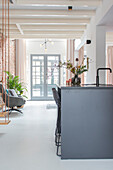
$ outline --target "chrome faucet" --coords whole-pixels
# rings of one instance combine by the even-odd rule
[[[110,70],[110,73],[112,73],[112,69],[110,68],[98,68],[97,71],[96,82],[96,86],[99,86],[99,70]]]

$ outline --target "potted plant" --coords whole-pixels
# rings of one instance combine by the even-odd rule
[[[74,74],[74,77],[72,79],[72,85],[77,85],[78,87],[81,83],[81,78],[78,76],[85,72],[89,70],[87,68],[86,70],[86,65],[83,65],[84,59],[83,60],[81,64],[79,66],[78,61],[79,61],[77,57],[76,60],[76,66],[73,65],[70,61],[69,59],[67,62],[63,62],[63,64],[60,60],[58,67],[65,67],[66,69],[72,71],[70,72]]]
[[[6,71],[7,76],[8,74],[7,79],[7,87],[10,89],[14,89],[18,95],[23,96],[21,97],[28,98],[26,97],[28,96],[24,95],[24,91],[27,91],[27,89],[22,81],[21,83],[19,77],[20,76],[13,76],[10,72]]]

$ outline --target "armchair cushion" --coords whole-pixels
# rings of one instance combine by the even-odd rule
[[[9,105],[10,107],[21,106],[25,104],[27,102],[21,97],[9,96]]]

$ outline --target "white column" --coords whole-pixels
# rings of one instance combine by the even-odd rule
[[[96,69],[100,68],[101,67],[106,67],[106,30],[105,26],[96,26]],[[106,73],[103,69],[103,71],[100,71],[99,74],[100,79],[100,83],[105,83],[106,81]]]
[[[72,62],[74,66],[75,59],[74,52],[74,40],[72,39],[68,39],[67,42],[67,60],[70,60],[71,64]],[[71,78],[73,77],[71,76],[73,76],[71,72],[67,70],[66,73],[66,78],[67,80]]]

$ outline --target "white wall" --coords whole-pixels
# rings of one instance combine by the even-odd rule
[[[97,33],[96,30],[97,32],[97,26],[108,11],[113,4],[113,0],[103,0],[103,4],[99,7],[96,13],[96,16],[92,17],[90,24],[87,26],[87,30],[86,30],[84,35],[83,40],[86,39],[91,39],[91,45],[86,45],[86,51],[87,55],[90,59],[91,62],[89,66],[89,70],[87,74],[87,78],[86,79],[87,83],[92,83],[96,81],[96,72],[97,66],[100,66],[102,62],[102,67],[105,60],[105,58],[104,58],[100,60],[96,60],[97,54],[96,49],[97,51],[96,45],[97,41],[96,37]],[[101,47],[99,50],[101,51]]]
[[[96,21],[96,25],[98,25],[101,21],[105,15],[109,10],[112,6],[113,4],[113,0],[103,0],[103,2],[101,6],[100,6],[96,12],[96,17],[95,15]]]
[[[90,24],[88,26],[85,34],[85,38],[87,39],[91,39],[91,43],[90,45],[86,45],[86,52],[88,58],[89,56],[91,63],[90,61],[89,67],[89,71],[87,73],[86,82],[89,83],[93,83],[95,82],[96,72],[96,30],[95,17],[93,17]]]
[[[96,69],[100,68],[101,66],[101,68],[106,67],[106,27],[104,26],[96,26]],[[100,80],[99,82],[101,83],[105,83],[106,81],[106,71],[101,71],[99,72]]]
[[[40,47],[40,44],[44,42],[46,40],[44,39],[40,40],[26,40],[26,48],[27,64],[27,75],[28,89],[29,99],[31,94],[30,91],[30,71],[31,73],[30,66],[30,56],[31,54],[60,54],[61,58],[61,60],[66,57],[66,49],[67,43],[66,45],[67,41],[65,40],[53,40],[54,44],[55,45],[51,45],[49,42],[47,45],[47,52],[45,53],[44,49],[44,45],[43,47]],[[61,78],[62,76],[62,70],[61,72]],[[61,85],[62,83],[62,77],[61,79]]]

